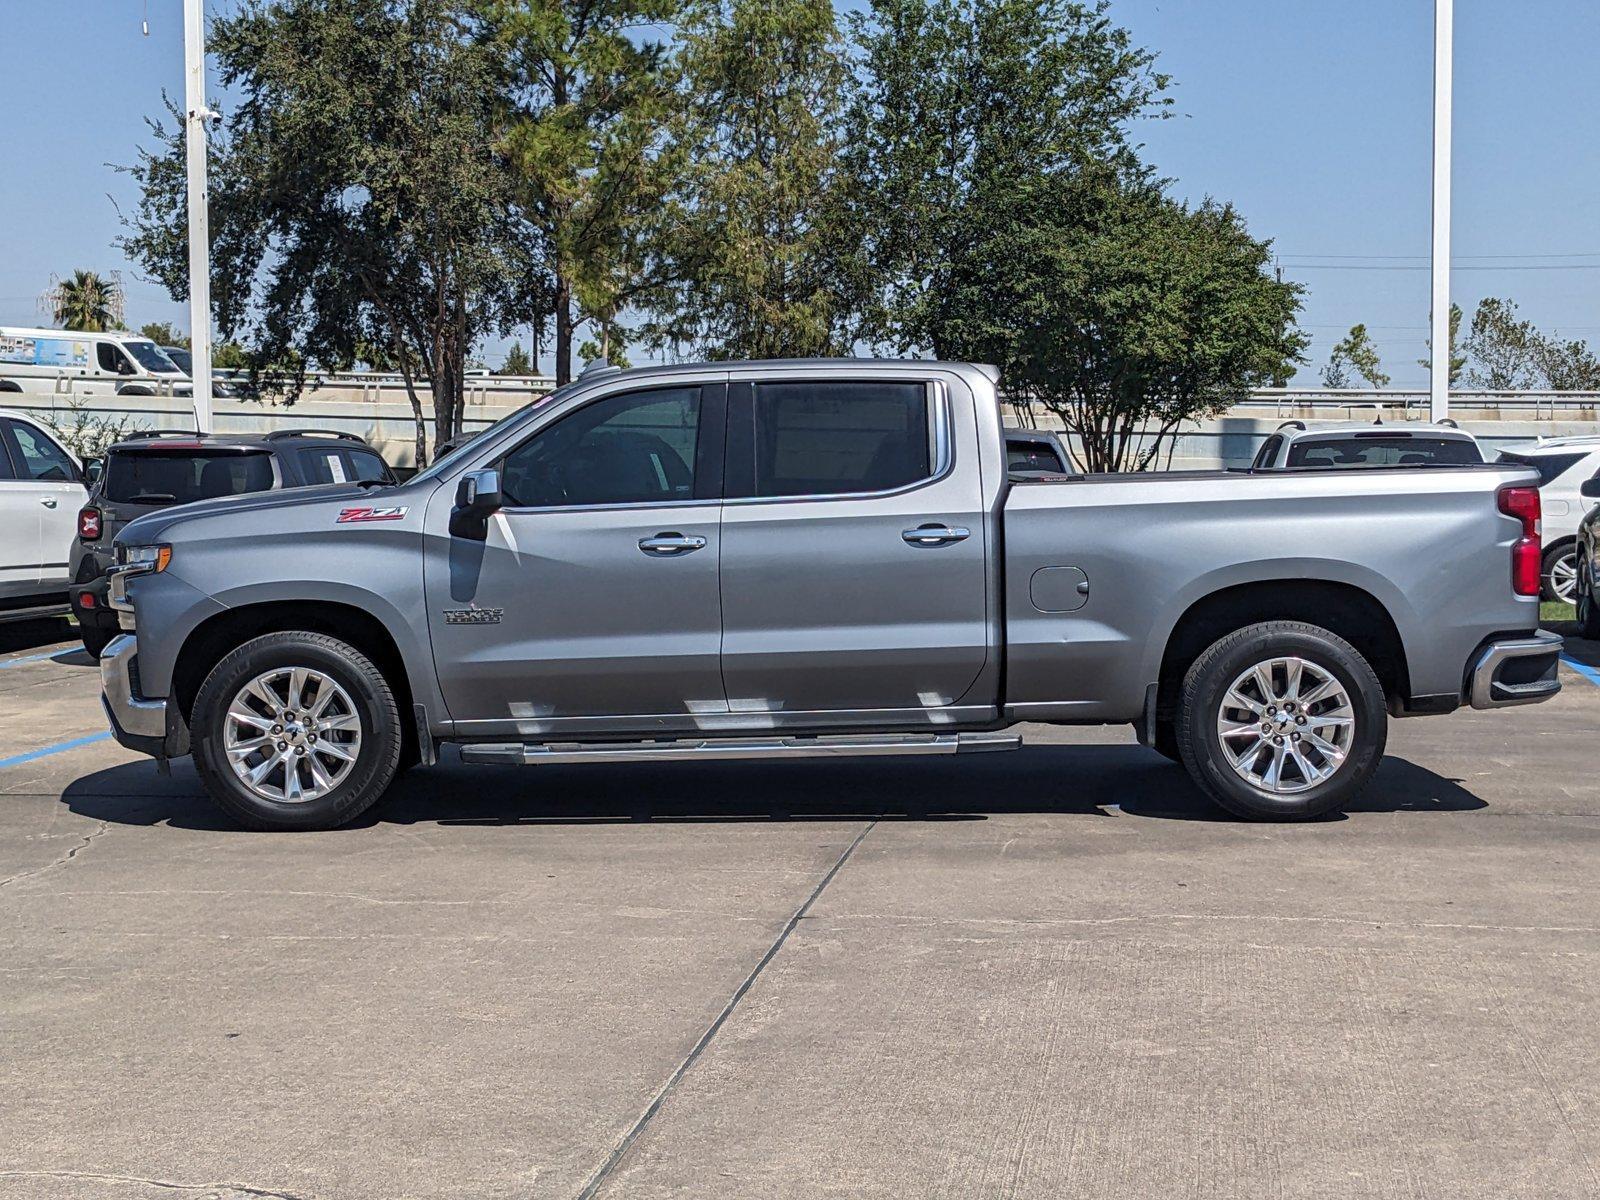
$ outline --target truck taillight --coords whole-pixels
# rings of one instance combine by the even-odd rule
[[[1497,498],[1499,511],[1521,521],[1522,534],[1512,547],[1511,570],[1513,590],[1517,595],[1534,597],[1540,593],[1542,514],[1539,490],[1533,486],[1511,486],[1500,489]]]
[[[78,515],[78,534],[80,539],[90,541],[97,540],[101,537],[102,521],[102,514],[98,508],[91,506],[82,509]]]

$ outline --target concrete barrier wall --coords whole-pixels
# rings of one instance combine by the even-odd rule
[[[307,394],[293,405],[219,399],[214,404],[215,428],[219,433],[255,433],[295,427],[324,428],[353,433],[368,441],[396,466],[414,466],[415,425],[403,388],[385,387],[327,387]],[[1170,464],[1175,470],[1247,465],[1264,439],[1289,418],[1311,421],[1349,418],[1354,407],[1362,420],[1381,414],[1385,423],[1402,427],[1425,419],[1426,411],[1409,404],[1368,405],[1285,402],[1279,397],[1253,402],[1184,429],[1171,448]],[[1600,408],[1568,403],[1558,407],[1460,405],[1451,411],[1461,427],[1477,436],[1487,452],[1552,436],[1600,434]],[[117,397],[114,402],[96,404],[82,411],[127,423],[130,428],[194,428],[193,414],[186,402],[168,397]],[[466,428],[481,429],[545,393],[538,389],[477,386],[468,393]],[[70,424],[74,416],[65,396],[4,394],[0,404]],[[1037,427],[1059,430],[1059,423],[1038,414]],[[1009,405],[1003,410],[1008,424],[1024,423]],[[1170,458],[1163,448],[1162,467]]]

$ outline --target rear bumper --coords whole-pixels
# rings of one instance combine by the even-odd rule
[[[1488,709],[1540,702],[1554,696],[1560,689],[1558,670],[1563,641],[1557,634],[1537,631],[1523,636],[1495,638],[1479,649],[1469,670],[1466,692],[1473,708]]]
[[[178,757],[189,752],[187,730],[167,700],[144,698],[139,691],[137,665],[137,640],[133,635],[123,634],[114,639],[106,648],[100,660],[102,680],[102,701],[115,739],[127,748],[159,758]]]

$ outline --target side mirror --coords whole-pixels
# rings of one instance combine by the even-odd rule
[[[103,474],[104,468],[104,459],[98,457],[85,460],[83,464],[83,482],[91,487],[99,482]]]
[[[124,359],[119,359],[117,365],[117,374],[123,376],[131,376],[136,373],[136,369],[133,364]]]
[[[458,484],[450,526],[453,535],[483,539],[486,535],[488,517],[503,506],[499,471],[492,469],[470,471],[463,476]]]
[[[1580,493],[1583,497],[1593,499],[1600,498],[1600,477],[1584,480],[1580,486]]]

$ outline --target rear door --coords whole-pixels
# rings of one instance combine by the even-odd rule
[[[565,728],[693,729],[702,715],[727,711],[720,670],[719,528],[725,385],[719,380],[655,386],[601,396],[562,413],[497,459],[505,505],[491,517],[482,540],[450,533],[451,496],[441,493],[429,503],[426,598],[436,669],[451,717],[464,733],[537,735]]]
[[[69,581],[69,562],[72,546],[77,534],[76,517],[88,494],[81,481],[81,470],[71,455],[42,429],[26,421],[8,418],[5,422],[6,436],[19,479],[13,486],[30,496],[36,509],[39,543],[37,553],[39,568],[38,582],[46,589],[65,588]]]
[[[727,490],[722,533],[723,675],[732,712],[773,713],[772,724],[829,724],[841,710],[899,711],[913,723],[960,702],[981,674],[987,656],[986,527],[971,405],[963,405],[960,440],[944,383],[864,369],[860,378],[798,377],[736,380],[730,387]]]

